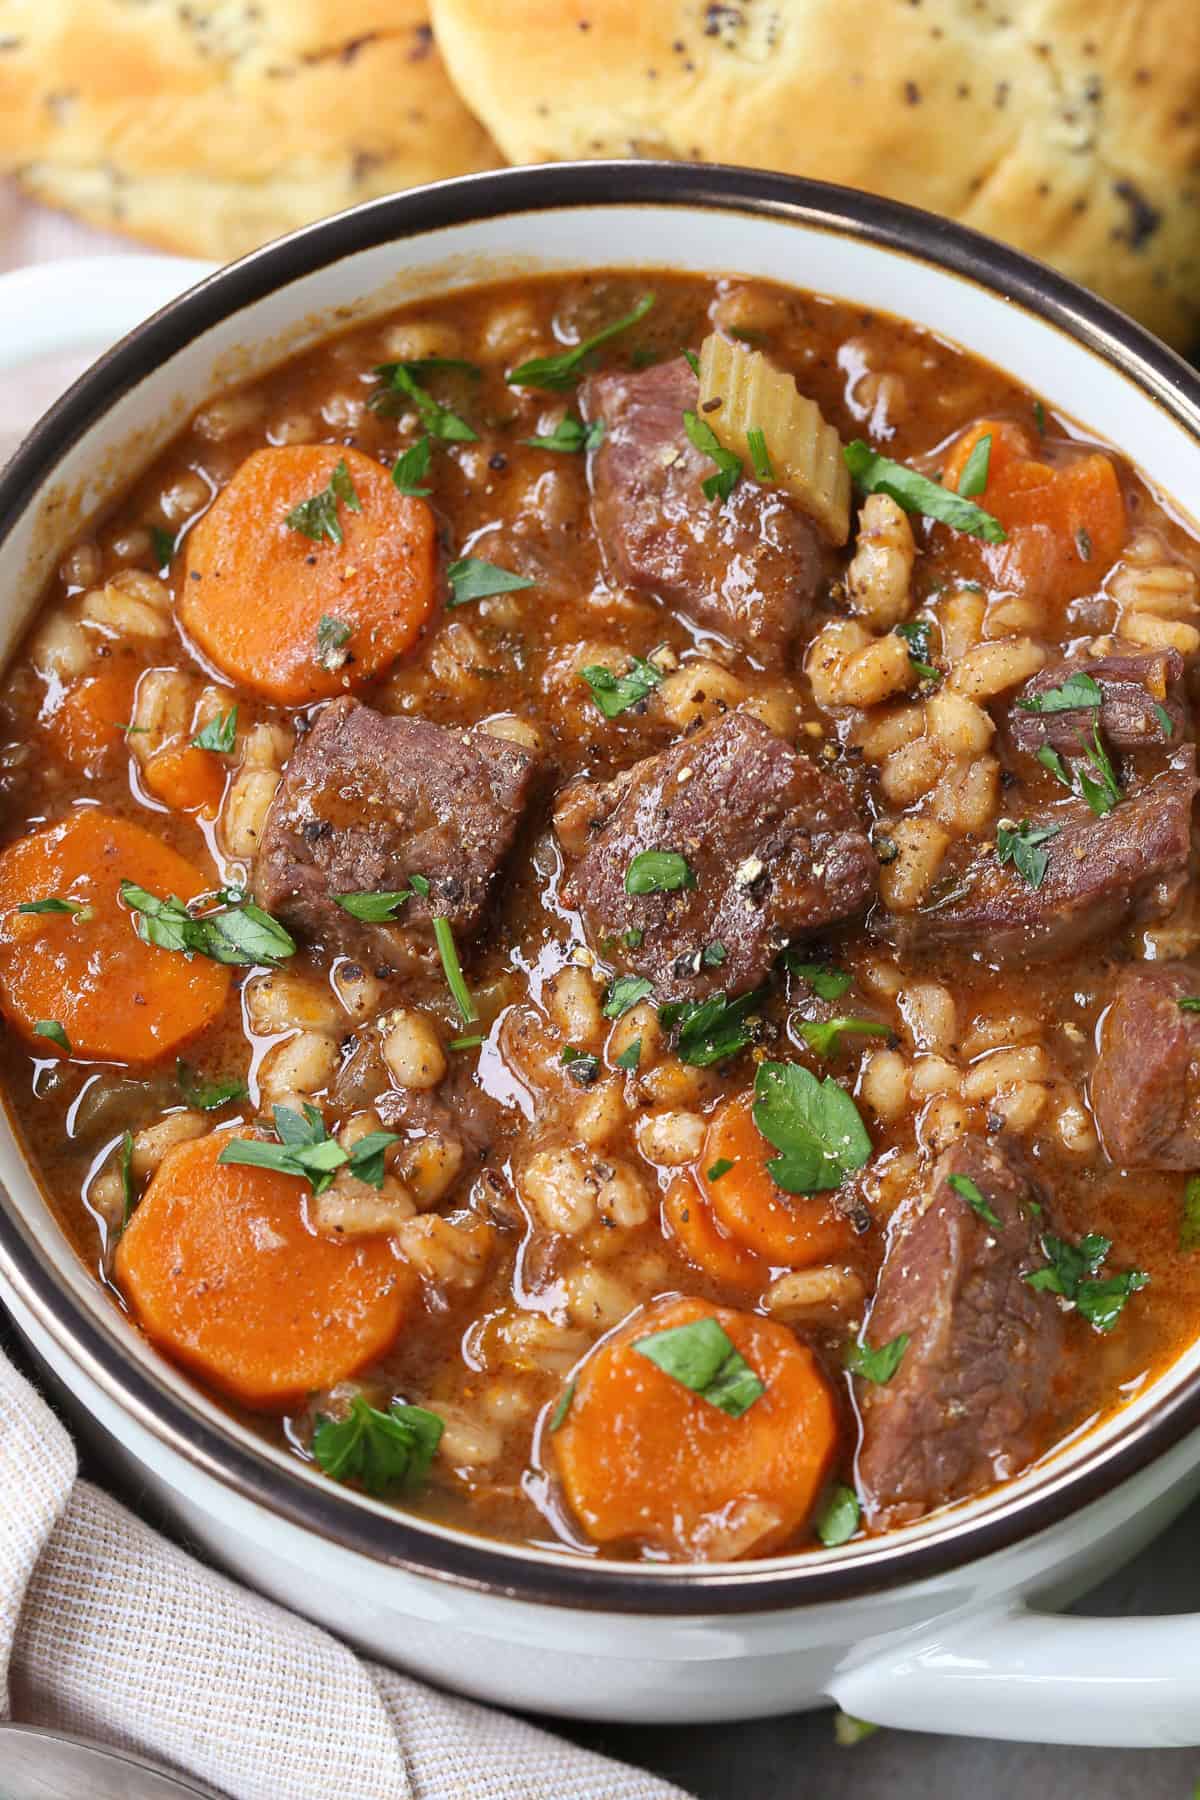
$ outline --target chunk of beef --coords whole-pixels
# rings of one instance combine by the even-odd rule
[[[743,477],[725,503],[715,506],[702,492],[702,482],[716,471],[712,462],[689,444],[682,415],[696,407],[699,383],[683,357],[638,373],[616,372],[592,377],[581,394],[585,417],[604,419],[607,433],[592,461],[593,508],[596,527],[612,571],[621,582],[648,589],[698,622],[741,644],[765,665],[785,662],[827,578],[827,555],[816,526],[783,491]]]
[[[1200,995],[1200,970],[1186,964],[1142,964],[1127,969],[1118,980],[1113,999],[1103,1021],[1099,1054],[1091,1081],[1091,1103],[1106,1151],[1114,1163],[1129,1167],[1200,1170],[1200,1013],[1180,1011],[1179,1000]]]
[[[874,892],[878,861],[842,785],[751,716],[735,712],[591,792],[589,821],[595,835],[563,886],[563,898],[582,914],[591,942],[634,972],[653,980],[659,999],[697,999],[718,990],[743,991],[763,979],[784,943],[862,910]],[[685,858],[695,883],[673,892],[628,894],[624,883],[632,858],[647,850],[675,851]],[[579,813],[580,783],[560,797],[563,812]]]
[[[1079,752],[1081,739],[1089,741],[1097,719],[1108,748],[1126,753],[1178,744],[1191,735],[1189,710],[1182,687],[1183,659],[1175,649],[1130,650],[1103,656],[1077,655],[1044,667],[1025,684],[1012,706],[1009,723],[1015,746],[1032,755],[1046,745],[1061,753]],[[1077,674],[1087,674],[1101,687],[1101,707],[1081,707],[1053,712],[1030,711],[1021,702],[1035,700]]]
[[[1192,802],[1197,789],[1194,748],[1190,744],[1175,752],[1162,772],[1133,789],[1109,814],[1099,818],[1080,801],[1045,810],[1033,819],[1034,826],[1057,825],[1058,833],[1043,845],[1049,859],[1041,885],[1032,887],[1011,864],[1001,865],[993,845],[973,850],[965,839],[948,858],[931,902],[910,916],[875,915],[873,927],[905,951],[964,945],[992,964],[1060,954],[1127,921],[1164,919],[1177,903],[1188,875]]]
[[[298,742],[270,811],[254,870],[255,899],[304,939],[336,944],[363,940],[363,932],[429,944],[434,914],[447,917],[461,942],[478,931],[499,869],[512,845],[536,777],[537,761],[528,750],[477,727],[461,734],[418,718],[383,715],[347,696],[325,706],[309,734]],[[334,894],[404,890],[414,874],[430,882],[430,897],[415,896],[404,905],[396,926],[361,926],[334,901]]]
[[[863,1427],[857,1469],[859,1490],[872,1528],[884,1529],[910,1522],[931,1509],[969,1496],[1017,1474],[1044,1448],[1038,1429],[1062,1346],[1063,1322],[1053,1296],[1033,1291],[1021,1277],[1044,1262],[1037,1239],[1047,1227],[1045,1193],[1016,1144],[967,1135],[945,1151],[934,1171],[932,1193],[902,1207],[894,1219],[869,1321],[869,1342],[880,1347],[906,1332],[910,1340],[894,1376],[885,1385],[857,1384]],[[953,1176],[973,1182],[1000,1226],[992,1225],[950,1183]]]

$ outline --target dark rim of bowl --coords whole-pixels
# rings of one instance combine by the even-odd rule
[[[40,1326],[81,1371],[164,1445],[216,1481],[282,1519],[375,1561],[436,1580],[529,1602],[638,1615],[675,1617],[749,1613],[833,1602],[935,1577],[1047,1529],[1130,1478],[1200,1425],[1200,1374],[1178,1385],[1158,1407],[1069,1471],[1048,1467],[1044,1480],[1028,1495],[998,1500],[972,1519],[952,1511],[920,1537],[886,1536],[834,1553],[798,1555],[787,1562],[665,1569],[534,1552],[462,1533],[441,1534],[410,1514],[377,1512],[346,1490],[287,1469],[228,1435],[168,1386],[151,1366],[134,1363],[99,1312],[91,1313],[61,1284],[50,1258],[0,1189],[0,1267]],[[1200,376],[1163,344],[1111,306],[1024,255],[953,222],[898,203],[815,181],[711,165],[624,162],[550,165],[470,176],[381,199],[299,230],[207,278],[142,324],[93,365],[43,417],[0,476],[0,552],[18,517],[52,473],[61,454],[122,395],[202,332],[282,286],[369,247],[464,223],[550,209],[642,205],[732,211],[789,221],[869,242],[966,278],[1056,327],[1132,380],[1176,421],[1200,440]]]

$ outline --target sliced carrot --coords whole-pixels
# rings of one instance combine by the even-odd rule
[[[570,1505],[595,1542],[641,1542],[690,1560],[763,1553],[779,1547],[805,1523],[824,1484],[837,1447],[837,1415],[832,1395],[813,1354],[779,1323],[691,1298],[656,1302],[618,1335],[606,1339],[582,1366],[562,1425],[550,1439]],[[707,1317],[716,1319],[766,1389],[740,1417],[734,1418],[660,1369],[633,1347],[640,1338]]]
[[[231,1136],[250,1133],[219,1131],[173,1147],[164,1158],[118,1243],[114,1264],[115,1278],[141,1327],[160,1349],[236,1400],[256,1409],[283,1410],[314,1390],[328,1388],[381,1355],[395,1339],[417,1291],[414,1277],[383,1236],[341,1241],[315,1234],[307,1220],[307,1186],[296,1177],[259,1167],[218,1163],[219,1154]]]
[[[1009,421],[981,420],[967,430],[953,446],[942,471],[943,484],[956,491],[973,448],[985,434],[992,436],[987,483],[976,502],[997,517],[1009,536],[999,545],[956,539],[956,557],[980,560],[992,584],[1051,601],[1064,602],[1095,590],[1123,547],[1127,530],[1126,510],[1115,465],[1108,456],[1096,451],[1055,467],[1038,459],[1029,434]]]
[[[826,1195],[790,1195],[777,1188],[765,1165],[778,1154],[757,1129],[752,1116],[753,1094],[747,1093],[730,1099],[714,1114],[707,1133],[700,1167],[702,1188],[717,1222],[737,1241],[773,1265],[797,1268],[841,1257],[853,1241],[853,1230],[844,1216],[837,1212]],[[725,1160],[734,1165],[713,1182],[702,1172]]]
[[[225,966],[142,943],[117,893],[122,880],[130,880],[161,896],[195,897],[209,886],[201,871],[141,827],[88,806],[8,846],[0,856],[0,1006],[13,1025],[49,1056],[56,1047],[33,1029],[40,1020],[60,1023],[76,1057],[140,1064],[158,1057],[201,1031],[221,1013],[229,990],[230,972]],[[64,899],[91,910],[84,914],[18,912],[19,905],[49,898]]]
[[[298,706],[353,689],[384,671],[416,641],[436,602],[436,547],[433,515],[424,500],[399,495],[386,469],[361,452],[329,444],[260,449],[250,455],[186,539],[186,570],[177,611],[182,624],[213,663],[233,679],[279,703]],[[312,538],[286,524],[288,513],[324,490],[343,460],[362,508],[354,512],[341,500],[335,513],[344,542]],[[323,619],[333,621],[333,639],[317,640]]]
[[[769,1278],[770,1264],[722,1229],[714,1220],[711,1209],[691,1175],[681,1175],[672,1180],[662,1203],[662,1212],[667,1235],[673,1238],[683,1256],[689,1263],[723,1284],[740,1289],[757,1290],[765,1286]]]
[[[142,778],[149,792],[175,810],[213,815],[219,810],[225,789],[226,769],[218,754],[181,742],[164,748],[155,753],[143,767]]]
[[[78,774],[93,778],[110,770],[117,757],[127,748],[126,729],[131,719],[135,689],[142,666],[131,656],[115,655],[105,660],[97,672],[75,683],[63,697],[60,704],[42,721],[52,752]]]

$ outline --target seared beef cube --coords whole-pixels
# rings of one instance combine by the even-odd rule
[[[564,900],[582,914],[593,948],[654,983],[658,999],[696,999],[721,990],[740,992],[761,981],[786,942],[863,910],[875,891],[878,861],[842,784],[751,716],[735,712],[591,792],[588,816],[595,835],[562,888]],[[674,891],[629,894],[625,877],[634,858],[650,850],[676,852],[688,864],[689,884]],[[562,795],[562,811],[578,815],[581,783]]]
[[[1062,754],[1079,753],[1082,741],[1091,743],[1094,726],[1098,721],[1104,742],[1112,750],[1126,752],[1175,746],[1191,736],[1189,710],[1182,689],[1183,659],[1175,649],[1131,650],[1101,657],[1076,656],[1046,666],[1024,685],[1012,706],[1009,722],[1015,746],[1033,755],[1046,745]],[[1022,702],[1038,700],[1050,690],[1063,688],[1072,675],[1087,675],[1101,688],[1102,704],[1049,712],[1030,711]]]
[[[1188,745],[1175,752],[1163,772],[1131,791],[1111,812],[1099,818],[1080,801],[1043,812],[1032,825],[1060,827],[1056,835],[1043,844],[1048,861],[1043,881],[1035,888],[1010,864],[1001,865],[993,845],[973,853],[963,840],[958,859],[949,856],[932,899],[921,911],[903,917],[878,914],[872,923],[903,950],[966,946],[992,964],[1060,954],[1129,921],[1164,919],[1176,905],[1188,875],[1192,802],[1197,788],[1194,747]]]
[[[1091,1103],[1106,1151],[1113,1162],[1127,1167],[1200,1170],[1200,1012],[1180,1010],[1180,999],[1200,997],[1200,970],[1185,964],[1159,965],[1145,964],[1130,968],[1119,978],[1113,1000],[1104,1018],[1099,1055],[1091,1082]]]
[[[1031,1289],[1022,1276],[1045,1262],[1037,1240],[1049,1227],[1045,1193],[1016,1144],[969,1135],[948,1148],[935,1167],[931,1194],[905,1204],[895,1217],[868,1324],[868,1342],[880,1348],[905,1333],[910,1339],[896,1371],[886,1384],[857,1383],[863,1431],[857,1466],[859,1490],[872,1528],[883,1529],[910,1522],[931,1509],[979,1492],[1020,1472],[1045,1447],[1038,1433],[1051,1375],[1060,1364],[1064,1326],[1054,1296]],[[973,1184],[999,1225],[982,1215],[951,1184],[952,1176]]]
[[[781,489],[760,485],[747,473],[724,503],[716,505],[703,494],[702,482],[715,473],[715,465],[692,446],[685,433],[683,413],[697,407],[698,381],[685,360],[681,358],[637,373],[614,372],[593,377],[582,393],[585,417],[605,420],[606,435],[592,462],[594,520],[612,572],[620,582],[650,590],[697,622],[739,643],[767,666],[787,661],[793,644],[810,620],[814,603],[828,576],[826,553],[816,526]]]
[[[270,810],[254,872],[254,898],[304,939],[337,944],[381,933],[428,946],[433,916],[446,916],[462,943],[479,929],[498,870],[512,845],[535,780],[537,761],[529,751],[476,726],[462,734],[418,718],[383,715],[347,696],[325,706],[309,734],[298,742]],[[413,895],[399,912],[396,925],[362,926],[333,900],[339,894],[405,890],[414,874],[429,881],[430,896]]]

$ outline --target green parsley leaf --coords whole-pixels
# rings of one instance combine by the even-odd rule
[[[410,886],[404,890],[392,891],[357,891],[332,895],[334,902],[351,916],[363,922],[388,922],[395,918],[404,904],[413,897],[416,890]]]
[[[681,1061],[693,1066],[706,1067],[735,1055],[753,1040],[753,1029],[747,1022],[762,1004],[766,989],[758,989],[731,1000],[722,992],[701,1001],[673,1002],[659,1007],[658,1018],[664,1028],[675,1032],[675,1051]]]
[[[1048,1232],[1041,1239],[1041,1247],[1048,1260],[1047,1265],[1023,1276],[1031,1288],[1056,1294],[1075,1305],[1079,1313],[1100,1332],[1112,1331],[1128,1297],[1148,1284],[1149,1277],[1144,1271],[1132,1270],[1099,1279],[1095,1278],[1111,1248],[1111,1240],[1098,1233],[1087,1234],[1075,1245]]]
[[[570,1078],[579,1085],[584,1087],[592,1085],[599,1076],[601,1066],[598,1056],[569,1045],[562,1050],[561,1060]]]
[[[137,1191],[132,1166],[134,1147],[133,1133],[126,1130],[122,1137],[118,1165],[122,1186],[123,1204],[122,1208],[121,1231],[127,1226],[137,1202]]]
[[[352,627],[347,621],[332,615],[325,614],[319,619],[316,634],[316,646],[314,659],[318,666],[332,673],[342,667],[349,658],[349,654],[345,647],[352,636]]]
[[[631,859],[624,878],[625,891],[631,895],[644,895],[663,892],[672,892],[696,886],[696,878],[685,858],[677,852],[653,849],[640,852]]]
[[[1071,775],[1060,754],[1047,744],[1035,753],[1037,761],[1050,772],[1059,783],[1067,789],[1071,789],[1073,784]]]
[[[709,968],[722,966],[728,960],[728,952],[726,946],[718,940],[712,940],[703,947],[701,954],[701,966]]]
[[[1200,997],[1186,996],[1179,999],[1177,1003],[1179,1010],[1186,1013],[1200,1012]]]
[[[864,1165],[871,1154],[871,1142],[855,1104],[848,1094],[829,1076],[821,1082],[802,1064],[763,1062],[756,1071],[753,1119],[761,1134],[781,1153],[766,1165],[775,1183],[788,1193],[812,1193],[837,1188],[848,1174]]]
[[[576,1389],[576,1381],[573,1377],[563,1391],[556,1404],[550,1419],[548,1428],[551,1434],[556,1433],[562,1426],[566,1419],[573,1401]]]
[[[631,975],[623,975],[615,978],[608,986],[601,1011],[605,1017],[615,1020],[620,1018],[635,1005],[653,993],[653,984],[648,979]]]
[[[67,1033],[59,1021],[45,1019],[36,1021],[33,1027],[34,1034],[47,1039],[57,1045],[68,1058],[72,1055],[72,1049]]]
[[[1035,400],[1033,404],[1033,411],[1035,426],[1040,436],[1044,436],[1046,429],[1046,413],[1043,403],[1039,400]]]
[[[1174,723],[1169,713],[1159,702],[1153,702],[1152,707],[1165,739],[1170,740],[1174,735]]]
[[[617,675],[603,665],[589,665],[580,671],[580,677],[588,686],[593,699],[606,718],[612,718],[644,701],[663,679],[662,671],[652,662],[634,656],[624,673]]]
[[[176,1059],[176,1081],[180,1094],[186,1105],[204,1111],[214,1111],[230,1102],[247,1098],[249,1093],[246,1084],[239,1078],[229,1078],[212,1082],[199,1082],[190,1066],[182,1059]]]
[[[1091,810],[1100,818],[1111,812],[1124,796],[1111,761],[1102,745],[1098,723],[1093,729],[1093,743],[1082,745],[1084,757],[1093,774],[1080,767],[1076,772],[1081,791]]]
[[[1002,821],[998,823],[996,840],[997,858],[1002,865],[1011,863],[1019,875],[1034,889],[1040,888],[1048,867],[1049,855],[1043,846],[1059,834],[1061,827],[1057,825],[1032,827],[1029,820],[1025,818],[1018,827],[1011,821]]]
[[[411,1491],[426,1479],[444,1429],[444,1421],[432,1411],[394,1401],[386,1413],[371,1406],[361,1395],[356,1395],[344,1420],[319,1416],[312,1440],[313,1457],[322,1470],[336,1480],[357,1479],[368,1493],[378,1497],[396,1486]]]
[[[996,1229],[1002,1229],[1001,1221],[975,1181],[965,1176],[956,1174],[948,1177],[948,1185],[989,1226]]]
[[[63,914],[87,919],[92,915],[93,910],[89,905],[73,902],[56,897],[48,897],[37,901],[21,903],[16,909],[17,913],[34,915],[51,914]]]
[[[1101,706],[1103,702],[1103,691],[1099,683],[1090,675],[1081,670],[1071,674],[1063,684],[1017,700],[1017,706],[1022,710],[1037,714],[1051,714]]]
[[[559,421],[550,435],[533,437],[519,441],[525,446],[548,451],[572,454],[597,449],[605,436],[606,426],[602,418],[586,423],[568,416]]]
[[[700,362],[699,357],[694,351],[685,348],[681,353],[688,365],[694,375],[699,376],[700,368]]]
[[[992,444],[992,435],[988,433],[979,438],[971,451],[958,483],[957,492],[963,498],[973,498],[984,491],[987,485]]]
[[[227,713],[218,712],[192,739],[193,747],[220,753],[230,753],[235,749],[238,714],[238,707],[235,703]]]
[[[971,501],[949,491],[939,483],[871,450],[865,442],[856,439],[844,447],[844,458],[856,483],[865,492],[883,492],[896,501],[904,510],[922,514],[990,543],[1006,542],[1006,533],[998,520]]]
[[[816,1534],[823,1545],[829,1548],[837,1547],[849,1541],[858,1531],[861,1520],[860,1504],[854,1489],[839,1483],[832,1491],[830,1497],[815,1523]]]
[[[631,1347],[679,1383],[735,1419],[741,1417],[767,1390],[716,1319],[706,1316],[679,1326],[671,1327],[635,1341]]]
[[[640,947],[644,939],[644,930],[639,927],[631,927],[622,933],[621,941],[625,947],[632,949]]]
[[[714,1183],[730,1171],[735,1165],[735,1160],[723,1157],[716,1160],[705,1172],[705,1179],[710,1183]]]
[[[774,481],[775,477],[763,430],[755,428],[747,431],[747,443],[755,476],[760,483]]]
[[[150,527],[151,548],[156,568],[161,571],[169,567],[175,552],[175,536],[168,530],[158,525]]]
[[[892,1033],[890,1027],[877,1021],[843,1017],[837,1017],[828,1020],[799,1022],[799,1032],[806,1042],[817,1054],[828,1057],[840,1050],[843,1034],[891,1037]]]
[[[366,1134],[352,1145],[349,1154],[348,1171],[355,1178],[377,1189],[382,1189],[386,1173],[385,1152],[401,1138],[396,1134],[380,1130]]]
[[[433,447],[431,436],[424,434],[398,457],[392,469],[393,485],[400,494],[410,497],[425,497],[431,492],[430,488],[421,484],[427,479],[431,468]]]
[[[363,506],[343,457],[335,467],[326,488],[297,505],[285,517],[285,526],[317,542],[325,538],[337,546],[343,545],[344,538],[338,512],[339,501],[351,512],[360,513]]]
[[[1193,1175],[1188,1178],[1185,1187],[1179,1235],[1179,1248],[1187,1253],[1200,1249],[1200,1175]]]
[[[455,607],[495,595],[529,588],[534,585],[532,579],[520,576],[482,559],[467,557],[453,562],[447,570],[451,593],[446,606]]]
[[[306,1102],[302,1113],[277,1104],[272,1108],[277,1141],[254,1138],[232,1137],[216,1159],[223,1164],[239,1164],[271,1169],[309,1182],[315,1195],[321,1194],[331,1185],[334,1172],[350,1160],[348,1152],[327,1133],[320,1112]]]
[[[631,1042],[614,1060],[614,1066],[627,1071],[635,1070],[639,1067],[643,1040],[639,1037]]]
[[[943,679],[943,672],[929,661],[931,651],[930,642],[932,627],[930,621],[922,619],[899,622],[893,629],[895,633],[908,641],[910,664],[923,680],[939,682]]]
[[[374,371],[384,382],[384,387],[372,395],[368,404],[377,412],[392,413],[403,410],[406,401],[416,410],[425,434],[443,441],[476,442],[477,435],[461,416],[436,400],[416,377],[446,369],[458,369],[479,374],[475,366],[455,359],[429,358],[415,361],[378,365]]]
[[[451,1040],[448,1047],[452,1052],[459,1051],[464,1051],[482,1046],[484,1039],[482,1034],[473,1034]]]
[[[802,961],[796,952],[786,949],[782,954],[783,965],[789,974],[798,976],[806,982],[817,997],[823,1000],[832,1001],[841,997],[853,984],[853,975],[833,965]]]
[[[1106,1334],[1113,1329],[1128,1298],[1148,1284],[1149,1276],[1145,1271],[1131,1270],[1110,1277],[1082,1283],[1076,1297],[1077,1311],[1097,1330]]]
[[[518,366],[507,377],[508,385],[563,391],[575,386],[582,374],[582,365],[591,352],[620,333],[638,323],[654,305],[655,297],[652,292],[642,296],[630,312],[582,340],[571,348],[546,357],[532,359]]]
[[[471,1024],[478,1020],[479,1013],[464,977],[459,959],[451,925],[445,917],[435,916],[433,920],[434,937],[441,959],[448,986],[464,1024]]]
[[[704,479],[701,485],[705,497],[719,505],[728,499],[743,473],[742,460],[732,451],[722,446],[712,428],[693,411],[685,410],[683,417],[686,435],[694,448],[717,464],[717,473]]]
[[[131,910],[137,935],[146,943],[184,954],[199,954],[225,964],[274,964],[296,953],[296,943],[278,922],[253,902],[243,900],[197,917],[175,895],[163,900],[130,881],[122,881],[119,892],[122,902]]]
[[[901,1333],[885,1345],[875,1348],[861,1340],[851,1340],[845,1347],[843,1353],[843,1366],[851,1373],[875,1385],[887,1385],[900,1366],[910,1341],[910,1333]]]

